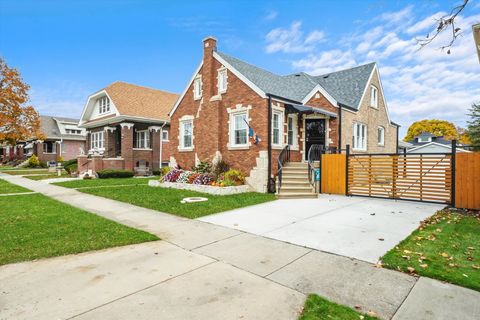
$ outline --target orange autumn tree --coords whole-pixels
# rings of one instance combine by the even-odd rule
[[[29,98],[28,92],[30,88],[22,79],[20,73],[17,69],[9,67],[1,56],[0,58],[0,143],[7,142],[14,144],[20,140],[25,140],[32,138],[43,139],[44,135],[40,131],[40,120],[38,112],[31,105],[27,105]]]

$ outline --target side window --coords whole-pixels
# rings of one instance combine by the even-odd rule
[[[218,86],[218,94],[223,93],[227,91],[227,69],[223,68],[218,71],[217,80],[218,78],[217,88]]]
[[[194,99],[197,100],[201,98],[202,94],[202,80],[201,76],[197,76],[194,80]]]
[[[385,145],[385,128],[381,126],[378,127],[377,139],[378,145],[383,146]]]
[[[371,93],[370,106],[376,108],[378,108],[378,90],[375,86],[371,86]]]

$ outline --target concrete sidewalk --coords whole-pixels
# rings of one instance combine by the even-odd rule
[[[173,319],[296,319],[302,307],[306,294],[317,293],[333,301],[353,307],[358,305],[364,312],[372,310],[385,319],[477,319],[480,315],[480,293],[467,289],[429,279],[418,279],[399,272],[377,268],[372,264],[294,245],[199,221],[189,220],[147,209],[19,177],[0,174],[1,178],[110,219],[158,235],[163,241],[142,244],[38,261],[0,266],[0,319],[50,319],[55,318],[148,319],[152,318]]]

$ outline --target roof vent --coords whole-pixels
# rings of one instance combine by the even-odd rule
[[[302,75],[300,74],[295,74],[295,77],[300,77]]]
[[[323,78],[326,79],[329,77],[329,74],[325,75],[324,74]]]

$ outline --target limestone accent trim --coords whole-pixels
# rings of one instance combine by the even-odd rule
[[[265,150],[259,152],[259,156],[256,159],[256,166],[250,172],[250,176],[246,178],[246,182],[254,191],[262,193],[267,193],[268,169],[268,152]]]

